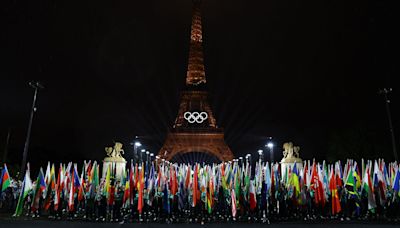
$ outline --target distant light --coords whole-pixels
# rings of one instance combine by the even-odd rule
[[[271,142],[270,141],[267,145],[268,148],[272,149],[274,146],[275,145]]]
[[[149,155],[151,153],[148,151],[146,151],[146,154]]]
[[[151,158],[153,155],[154,157],[154,153],[150,153]]]
[[[258,150],[258,154],[261,155],[263,154],[263,150],[259,149],[261,150]]]
[[[141,150],[142,154],[143,153],[147,151],[144,149]]]
[[[244,157],[239,157],[240,160],[244,159],[242,158]]]
[[[157,159],[161,158],[157,155],[156,158]]]
[[[135,142],[134,146],[135,145],[137,147],[139,147],[143,145],[139,142]]]

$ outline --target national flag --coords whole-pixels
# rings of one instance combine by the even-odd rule
[[[334,215],[340,212],[341,211],[341,207],[338,192],[337,188],[337,184],[336,175],[334,174],[334,170],[333,172],[332,170],[329,184],[329,188],[331,192],[332,202],[332,215]]]
[[[125,208],[129,208],[130,204],[130,181],[128,180],[126,180],[125,185],[123,200],[123,204]]]
[[[265,172],[264,170],[264,180],[266,181],[264,181],[266,185],[266,186],[265,192],[266,190],[266,195],[267,197],[269,193],[271,188],[272,183],[271,180],[271,175],[269,165],[269,163],[267,162],[264,168]]]
[[[48,161],[48,162],[44,178],[45,180],[46,185],[49,185],[50,183],[50,167],[51,169],[50,161]]]
[[[28,168],[26,171],[26,172],[22,185],[21,190],[18,201],[15,213],[14,212],[14,216],[19,216],[22,214],[23,210],[24,203],[27,196],[32,189],[32,182],[30,176],[29,165],[28,163]]]
[[[237,210],[236,209],[236,198],[234,189],[232,189],[231,192],[231,204],[232,216],[235,217],[236,217]]]
[[[73,176],[71,179],[70,185],[70,189],[68,201],[68,208],[70,212],[74,211],[74,207],[75,193],[75,179]]]
[[[189,164],[187,167],[185,182],[185,188],[188,189],[191,182],[191,167]]]
[[[60,166],[59,170],[55,187],[54,205],[54,210],[58,211],[58,207],[60,202],[60,195],[63,189],[63,177],[64,177],[62,165],[61,163]]]
[[[253,212],[254,211],[257,205],[256,194],[255,190],[255,186],[253,185],[255,185],[254,180],[252,180],[250,181],[249,194],[250,208]]]
[[[198,196],[198,166],[196,163],[195,167],[193,179],[193,183],[192,188],[193,188],[192,192],[193,196],[193,205],[191,206],[196,207],[197,201],[199,199]]]
[[[84,200],[85,198],[85,188],[84,190],[85,185],[84,172],[81,173],[80,184],[78,188],[78,201],[80,201],[80,202]]]
[[[374,191],[370,174],[371,166],[367,164],[365,171],[365,173],[363,176],[363,187],[362,187],[365,193],[366,195],[367,193],[368,203],[368,210],[375,212],[376,204],[375,198]]]
[[[323,185],[321,181],[318,173],[319,165],[315,165],[317,164],[314,162],[311,177],[311,188],[314,192],[315,195],[314,200],[316,204],[318,204],[322,205],[323,208],[325,204],[325,194],[323,189]]]
[[[11,183],[10,180],[10,176],[8,171],[7,166],[5,163],[2,171],[2,173],[0,182],[1,184],[1,189],[0,193],[4,191],[9,187]]]
[[[297,167],[296,162],[293,167],[293,170],[290,176],[289,182],[288,183],[291,188],[293,188],[293,195],[295,199],[299,199],[300,191],[300,185],[299,180]]]
[[[395,196],[397,194],[399,198],[400,196],[400,171],[398,168],[394,178],[393,185],[393,189],[395,194],[394,193],[393,199],[395,199]]]
[[[138,168],[140,172],[138,181],[137,185],[138,195],[138,204],[137,208],[139,213],[142,214],[142,212],[144,204],[143,196],[144,184],[144,170],[143,163],[142,166]]]
[[[168,190],[167,183],[164,184],[163,193],[163,205],[164,211],[168,213],[169,215],[170,213],[170,208],[169,195]]]
[[[39,205],[40,197],[42,197],[44,190],[45,192],[46,186],[46,185],[42,168],[40,168],[39,174],[36,181],[36,185],[34,193],[34,197],[32,203],[32,211],[36,211],[39,209]]]
[[[178,190],[178,185],[176,173],[175,167],[172,164],[170,167],[170,178],[171,192],[172,196],[175,196]]]
[[[111,176],[110,171],[111,173],[110,169],[110,165],[109,165],[105,168],[107,168],[105,182],[104,181],[103,191],[103,195],[106,196],[107,200],[109,197],[110,181]]]

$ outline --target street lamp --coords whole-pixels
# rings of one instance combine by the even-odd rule
[[[246,157],[246,163],[249,163],[251,166],[251,154],[247,154]]]
[[[138,141],[136,141],[133,143],[134,147],[134,159],[136,163],[138,160],[138,158],[137,149],[143,145]]]
[[[147,151],[145,149],[141,149],[140,158],[140,162],[143,162],[143,154]]]
[[[269,137],[269,141],[270,140],[266,145],[267,149],[268,147],[270,152],[270,158],[272,164],[273,162],[273,153],[274,143],[272,141],[272,137]]]
[[[258,150],[259,158],[260,164],[262,162],[263,158],[263,150],[259,149],[261,150]]]
[[[395,160],[398,161],[395,138],[394,129],[393,127],[391,115],[390,108],[389,103],[390,105],[390,98],[389,100],[388,95],[391,91],[392,93],[392,88],[383,88],[385,89],[381,89],[378,93],[383,95],[385,100],[387,116],[389,124],[389,128],[391,135],[392,147]]]
[[[31,110],[29,122],[28,126],[27,135],[24,147],[22,162],[21,169],[21,177],[24,178],[25,176],[25,171],[26,163],[28,152],[29,145],[31,132],[34,114],[35,113],[37,109],[36,107],[36,103],[38,91],[39,89],[43,89],[45,87],[39,82],[29,82],[29,86],[35,90],[33,98],[33,102]]]

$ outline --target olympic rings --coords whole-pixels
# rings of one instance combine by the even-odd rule
[[[202,123],[206,120],[208,119],[208,114],[205,112],[185,112],[184,114],[184,118],[190,123]]]

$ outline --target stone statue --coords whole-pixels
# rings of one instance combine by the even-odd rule
[[[294,146],[292,142],[286,142],[288,143],[284,143],[283,148],[284,149],[283,153],[283,157],[284,159],[289,158],[299,158],[299,153],[300,147],[298,146]]]
[[[296,164],[297,170],[301,170],[303,167],[303,162],[299,155],[300,147],[298,146],[294,146],[292,142],[287,142],[283,144],[283,150],[284,148],[283,154],[283,158],[280,163],[281,163],[281,174],[283,177],[289,168],[293,169],[295,164]]]
[[[107,156],[111,157],[112,158],[122,158],[122,155],[120,154],[124,154],[124,150],[122,148],[123,144],[118,142],[115,142],[115,143],[114,147],[106,147],[105,150],[107,154]]]
[[[297,158],[299,158],[299,153],[300,147],[298,146],[294,146],[293,151],[294,149],[294,156]]]
[[[105,151],[107,155],[107,156],[103,161],[102,177],[105,178],[109,167],[112,167],[113,173],[114,176],[115,174],[115,178],[120,178],[125,174],[126,170],[126,160],[121,156],[125,153],[124,152],[123,148],[122,150],[123,144],[119,142],[115,142],[113,147],[105,147]]]

